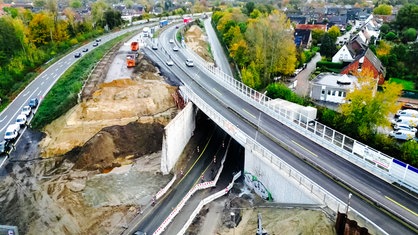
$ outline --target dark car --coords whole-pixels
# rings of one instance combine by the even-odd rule
[[[30,99],[30,100],[28,104],[32,109],[37,107],[39,102],[38,103],[38,99],[37,98],[34,98]]]
[[[75,53],[74,56],[76,58],[77,58],[81,57],[81,53],[77,52],[79,53]]]
[[[11,149],[10,142],[8,141],[1,141],[0,144],[0,154],[7,154],[9,153]]]
[[[86,52],[88,52],[89,49],[87,48],[85,48],[81,51]]]
[[[99,46],[98,45],[97,41],[96,43],[93,44],[93,47]]]

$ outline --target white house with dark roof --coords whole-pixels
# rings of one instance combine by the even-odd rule
[[[321,73],[314,79],[310,83],[311,90],[310,91],[310,97],[314,100],[326,102],[337,103],[341,104],[346,102],[345,98],[348,92],[354,89],[358,85],[358,81],[357,77],[351,75],[343,74],[325,73]]]

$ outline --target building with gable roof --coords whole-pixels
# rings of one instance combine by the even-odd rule
[[[346,102],[345,98],[347,93],[355,88],[358,84],[358,80],[356,76],[345,74],[325,73],[321,73],[313,79],[310,83],[310,97],[314,100],[318,101],[336,103],[341,104]]]

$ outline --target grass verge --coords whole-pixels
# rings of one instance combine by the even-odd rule
[[[84,82],[88,77],[90,73],[94,68],[95,65],[112,47],[126,38],[131,37],[134,32],[131,32],[118,37],[102,45],[81,58],[63,74],[59,80],[55,84],[44,98],[36,114],[31,122],[32,128],[40,130],[46,125],[50,123],[57,118],[64,114],[74,106],[77,104],[78,93],[80,92]]]

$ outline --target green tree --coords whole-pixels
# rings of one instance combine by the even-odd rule
[[[332,57],[336,52],[337,50],[335,43],[331,37],[328,33],[325,33],[321,41],[322,41],[320,48],[320,53],[328,58]]]
[[[377,15],[391,15],[392,13],[392,6],[386,4],[382,4],[377,7],[373,9],[373,13]]]
[[[43,12],[34,15],[34,16],[28,27],[30,32],[30,41],[34,43],[37,46],[41,46],[46,45],[50,42],[52,41],[53,37],[54,26],[53,17],[50,15]]]
[[[380,32],[384,34],[388,33],[390,29],[390,28],[389,24],[385,23],[380,27]]]
[[[104,18],[105,12],[109,7],[106,2],[103,1],[105,0],[101,0],[94,2],[92,5],[92,11],[93,21],[95,25],[104,26],[105,24],[105,20]]]
[[[417,29],[418,27],[418,5],[410,4],[408,4],[401,7],[397,14],[395,24],[401,29],[409,28],[413,28]]]
[[[76,9],[78,9],[82,7],[82,3],[81,0],[71,0],[70,3],[71,8]]]
[[[45,0],[35,0],[33,3],[35,7],[37,7],[43,9],[46,5],[46,4]]]
[[[416,40],[417,38],[417,30],[413,28],[410,28],[408,29],[403,32],[403,36],[407,42],[411,42]]]
[[[325,33],[325,31],[323,30],[318,29],[314,29],[313,31],[312,29],[312,40],[313,45],[317,45],[321,43],[322,43],[322,39]]]
[[[338,26],[335,25],[333,26],[328,30],[328,34],[332,39],[334,42],[335,43],[338,37],[342,35],[341,34],[340,30]]]
[[[0,26],[1,30],[0,39],[0,65],[4,65],[8,63],[10,59],[11,58],[20,51],[21,47],[19,41],[20,43],[20,40],[14,27],[12,18],[8,16],[4,16],[0,18]]]
[[[397,37],[396,33],[395,33],[391,31],[392,32],[390,32],[385,35],[385,39],[389,41],[394,41]]]
[[[261,88],[262,83],[260,77],[260,73],[259,75],[257,67],[253,60],[248,68],[244,68],[241,70],[242,82],[248,86],[254,88],[254,89],[258,89]]]
[[[244,7],[243,9],[243,13],[247,15],[247,16],[251,16],[250,15],[253,11],[255,8],[255,3],[253,2],[247,2]]]
[[[345,118],[345,124],[349,126],[356,131],[362,140],[366,140],[376,133],[378,126],[389,126],[390,123],[387,117],[392,113],[394,113],[401,107],[397,102],[403,88],[401,84],[385,82],[382,86],[382,91],[377,92],[377,81],[373,76],[373,72],[364,68],[358,75],[357,73],[358,82],[352,91],[347,93],[346,100],[350,101],[343,104],[340,107],[341,112]]]

